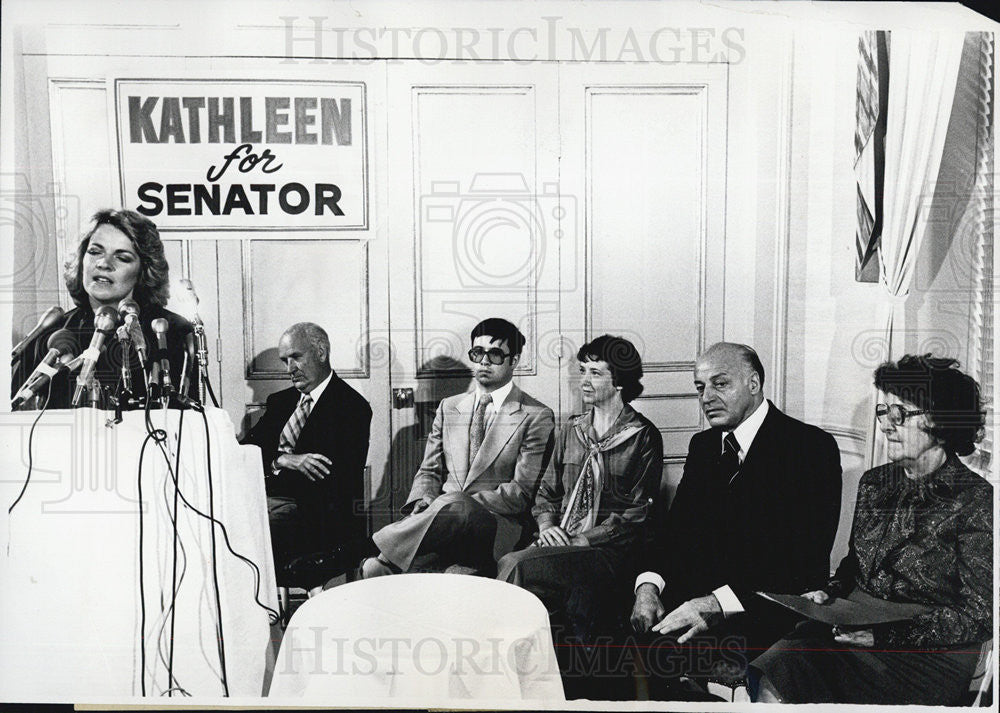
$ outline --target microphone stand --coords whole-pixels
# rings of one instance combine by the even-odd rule
[[[117,327],[116,335],[119,341],[122,351],[123,356],[121,370],[121,378],[122,387],[118,394],[122,395],[126,395],[130,398],[133,396],[129,349],[129,344],[131,340],[124,325]]]
[[[131,369],[131,363],[130,346],[133,342],[126,326],[122,325],[117,328],[116,334],[122,349],[122,361],[120,386],[113,399],[115,406],[115,414],[114,419],[109,419],[107,423],[108,427],[123,422],[123,410],[126,405],[130,407],[142,406],[143,402],[134,391]],[[146,383],[146,391],[148,396],[148,383]],[[145,373],[143,369],[143,375],[145,379]],[[142,361],[140,356],[140,366]]]
[[[87,402],[87,407],[95,407],[99,405],[100,397],[100,385],[92,374],[86,386]],[[71,374],[80,369],[83,365],[85,361],[83,354],[81,354],[66,365],[68,373]]]
[[[197,342],[197,359],[199,367],[199,401],[202,405],[207,404],[208,365],[208,358],[207,339],[203,323],[201,319],[196,317],[193,323],[194,331]]]

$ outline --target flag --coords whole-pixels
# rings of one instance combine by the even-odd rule
[[[881,235],[885,161],[885,141],[888,81],[888,32],[871,30],[859,35],[858,52],[855,149],[856,205],[857,220],[856,229],[856,280],[862,282],[878,282],[878,263],[874,259]]]

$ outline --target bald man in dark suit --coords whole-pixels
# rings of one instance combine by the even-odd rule
[[[289,328],[279,342],[279,355],[294,385],[268,397],[264,414],[242,442],[261,447],[273,548],[278,582],[312,588],[355,565],[365,539],[364,478],[372,413],[368,401],[336,375],[329,364],[330,344],[326,331],[313,323],[299,323]],[[298,559],[312,555],[306,563]],[[297,569],[288,570],[297,561]]]

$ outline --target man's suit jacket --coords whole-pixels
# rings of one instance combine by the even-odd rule
[[[493,554],[498,558],[519,543],[525,527],[532,528],[529,514],[538,487],[552,454],[553,445],[554,416],[552,410],[515,386],[497,411],[474,461],[469,465],[469,433],[474,409],[475,393],[468,393],[446,398],[439,404],[427,443],[423,459],[402,512],[410,514],[416,501],[426,496],[439,499],[423,512],[392,524],[376,533],[374,540],[383,552],[392,551],[399,566],[407,569],[439,509],[459,493],[464,493],[480,503],[492,513],[498,522]]]
[[[416,475],[403,512],[409,512],[416,501],[427,495],[434,497],[445,493],[465,492],[496,514],[514,516],[529,512],[553,447],[554,416],[552,410],[514,386],[508,397],[497,411],[474,461],[469,465],[469,434],[474,410],[475,392],[446,398],[439,404],[427,443],[423,460]]]
[[[268,496],[293,497],[318,540],[316,550],[363,538],[365,533],[364,492],[364,471],[368,454],[370,425],[372,413],[368,402],[334,373],[329,384],[313,407],[293,449],[293,453],[316,453],[324,455],[332,461],[331,472],[321,481],[311,481],[300,471],[285,469],[271,476],[271,464],[278,455],[278,446],[281,432],[297,406],[301,394],[296,388],[289,388],[275,393],[268,397],[264,414],[242,442],[260,446]]]
[[[683,476],[656,543],[659,555],[652,568],[667,580],[663,600],[668,609],[693,597],[706,595],[720,586],[729,585],[746,608],[757,590],[800,593],[821,587],[830,576],[830,552],[838,526],[841,496],[841,472],[839,451],[832,435],[788,416],[769,403],[769,411],[731,484],[718,466],[722,451],[721,430],[715,427],[697,434],[691,439]]]

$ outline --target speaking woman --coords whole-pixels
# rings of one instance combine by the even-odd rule
[[[980,645],[992,636],[992,487],[960,462],[957,456],[971,454],[985,422],[976,380],[958,370],[956,360],[910,355],[877,368],[874,381],[879,393],[877,421],[886,439],[890,463],[864,473],[859,484],[849,549],[832,580],[821,590],[802,594],[818,605],[857,589],[885,601],[923,605],[927,612],[893,623],[849,629],[805,623],[751,663],[751,685],[759,701],[801,703],[860,703],[950,705],[959,702],[968,685],[977,662]]]
[[[95,332],[95,314],[107,306],[117,311],[123,300],[130,299],[138,303],[138,316],[150,366],[164,356],[158,348],[157,334],[153,326],[154,320],[166,320],[166,356],[171,381],[176,389],[180,380],[184,361],[185,339],[192,331],[191,323],[164,308],[168,298],[168,267],[159,233],[154,223],[132,210],[102,210],[93,217],[94,224],[66,264],[64,275],[65,284],[75,305],[53,328],[39,335],[26,346],[12,377],[13,389],[19,388],[47,353],[49,337],[58,329],[67,330],[75,341],[77,355],[90,345]],[[138,402],[146,397],[146,378],[141,368],[134,340],[121,342],[113,330],[105,337],[103,349],[93,371],[93,379],[98,388],[92,391],[98,395],[98,406],[110,408],[120,393],[123,380],[122,366],[127,354],[132,392]],[[53,378],[47,408],[65,408],[71,406],[77,377],[62,371]],[[44,387],[40,392],[43,401],[48,390]],[[160,371],[159,367],[151,367],[152,372]],[[190,396],[197,388],[189,388]]]

